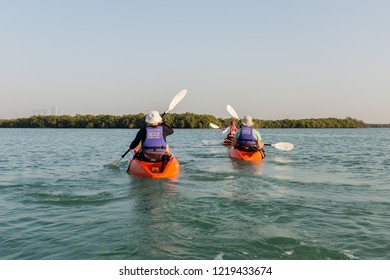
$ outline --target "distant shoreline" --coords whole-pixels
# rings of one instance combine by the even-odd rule
[[[139,128],[145,126],[145,115],[141,113],[140,114],[115,116],[117,115],[74,115],[76,116],[64,115],[32,116],[27,118],[5,119],[0,119],[0,128]],[[254,119],[254,127],[261,128],[390,128],[390,124],[367,124],[362,121],[349,117],[343,119],[333,118],[288,119],[274,120],[266,120]],[[213,123],[222,128],[228,127],[232,118],[218,118],[212,115],[202,114],[187,113],[175,114],[168,113],[164,117],[164,122],[175,128],[210,128],[210,123]],[[240,121],[236,120],[237,126]]]

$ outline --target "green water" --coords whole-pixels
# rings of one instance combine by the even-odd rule
[[[119,168],[110,168],[103,165],[119,159],[138,130],[48,129],[0,129],[0,259],[205,259],[390,259],[390,180],[389,129],[275,129],[261,130],[265,143],[290,142],[296,146],[291,152],[283,152],[271,147],[265,147],[267,155],[262,164],[248,165],[230,160],[227,156],[228,149],[222,145],[206,146],[200,141],[218,139],[224,136],[217,130],[177,130],[168,140],[181,165],[180,177],[176,180],[151,180],[132,177],[126,173],[126,159]]]

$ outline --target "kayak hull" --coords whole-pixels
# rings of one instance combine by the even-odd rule
[[[180,166],[179,162],[175,156],[171,156],[169,161],[165,162],[159,161],[161,162],[153,162],[141,161],[138,159],[132,159],[129,164],[128,169],[128,173],[141,177],[156,179],[163,178],[174,178],[178,176],[180,170]]]
[[[225,138],[223,142],[222,141],[222,145],[229,146],[232,144],[233,140],[232,140]]]
[[[229,152],[229,157],[236,160],[240,160],[252,162],[256,162],[261,161],[264,157],[265,156],[263,150],[250,152],[248,151],[244,151],[233,148],[231,148]]]

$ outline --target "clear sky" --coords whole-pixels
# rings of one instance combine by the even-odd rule
[[[188,94],[173,111],[178,113],[189,112],[214,115],[218,117],[230,117],[225,107],[229,103],[241,116],[248,114],[263,120],[333,117],[342,118],[349,116],[369,123],[390,123],[390,1],[384,0],[239,0],[154,0],[133,1],[129,0],[0,0],[0,119],[31,116],[35,110],[58,106],[58,114],[131,114],[153,110],[165,111],[174,95],[186,87]]]

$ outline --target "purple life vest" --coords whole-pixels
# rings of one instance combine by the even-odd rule
[[[154,152],[166,152],[166,143],[163,136],[163,128],[162,126],[158,126],[156,127],[146,127],[146,137],[144,142],[142,145],[142,149],[143,151]]]
[[[254,136],[253,135],[253,127],[251,126],[242,126],[240,132],[240,134],[238,138],[238,144],[244,146],[252,146],[256,145],[257,142]]]

